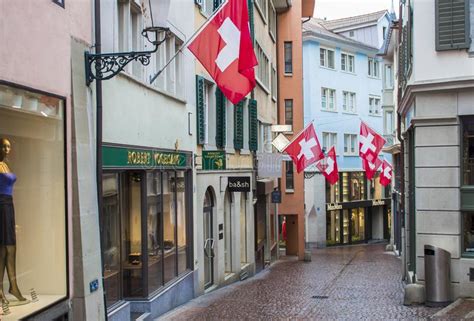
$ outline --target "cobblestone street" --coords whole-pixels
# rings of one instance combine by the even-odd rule
[[[163,316],[160,320],[226,320],[249,319],[311,319],[320,320],[337,319],[341,320],[370,319],[375,320],[426,319],[436,313],[439,309],[423,307],[407,307],[402,305],[403,295],[401,276],[401,261],[390,252],[384,252],[385,245],[377,244],[314,250],[312,254],[312,262],[308,263],[292,260],[282,260],[256,276],[243,282],[239,282],[197,298]]]

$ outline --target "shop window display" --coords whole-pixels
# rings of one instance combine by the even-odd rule
[[[0,84],[0,269],[2,277],[2,285],[0,289],[0,300],[9,307],[10,315],[2,316],[2,320],[17,320],[33,314],[43,308],[66,297],[67,290],[66,251],[66,210],[65,179],[64,101],[58,98]]]
[[[463,220],[462,224],[463,230],[463,255],[465,256],[474,257],[474,212],[466,212],[462,214],[463,216]]]
[[[359,242],[365,240],[365,212],[364,208],[355,208],[351,210],[351,236],[352,242]]]
[[[332,245],[339,244],[340,242],[340,228],[341,224],[340,217],[340,211],[328,211],[327,214],[326,224],[327,226],[327,237],[326,244],[328,245]]]

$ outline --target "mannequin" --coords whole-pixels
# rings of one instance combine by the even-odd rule
[[[0,299],[4,302],[8,303],[3,291],[3,277],[6,269],[10,285],[9,292],[21,302],[26,303],[27,301],[22,295],[17,285],[16,270],[16,243],[15,220],[14,210],[12,197],[13,191],[13,186],[16,180],[16,175],[11,172],[6,162],[8,156],[11,150],[11,144],[9,140],[5,138],[0,138],[0,274],[2,282],[0,286]]]

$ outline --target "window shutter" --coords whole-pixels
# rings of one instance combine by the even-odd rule
[[[435,0],[435,7],[436,33],[436,50],[440,51],[444,50],[463,49],[468,49],[470,44],[469,31],[469,0]]]
[[[244,99],[236,105],[234,107],[234,148],[239,150],[243,148],[243,134],[244,136],[243,129],[243,106],[245,99]]]
[[[254,16],[254,11],[253,0],[248,0],[248,6],[249,20],[250,32],[252,40],[253,43],[255,40],[255,35]]]
[[[249,110],[249,149],[252,151],[257,151],[258,147],[258,122],[257,105],[257,101],[253,99],[251,99],[248,106]]]
[[[226,140],[226,120],[225,99],[224,95],[218,87],[216,90],[216,146],[220,148],[224,148]]]
[[[197,144],[204,144],[205,140],[205,121],[204,116],[205,118],[204,107],[204,79],[200,76],[196,75],[196,118]]]

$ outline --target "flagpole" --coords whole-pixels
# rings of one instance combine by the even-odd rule
[[[169,60],[154,76],[150,76],[150,84],[152,84],[159,76],[169,65],[178,55],[190,42],[196,38],[196,37],[212,20],[220,11],[223,6],[228,3],[228,0],[224,0],[226,1],[222,2],[212,15],[198,28],[198,30],[193,33],[189,39],[185,41],[181,47],[178,50]]]
[[[310,121],[303,129],[298,132],[298,134],[293,136],[294,138],[280,151],[283,152],[284,152],[289,145],[302,133],[312,124],[313,124],[314,120],[314,119]]]

